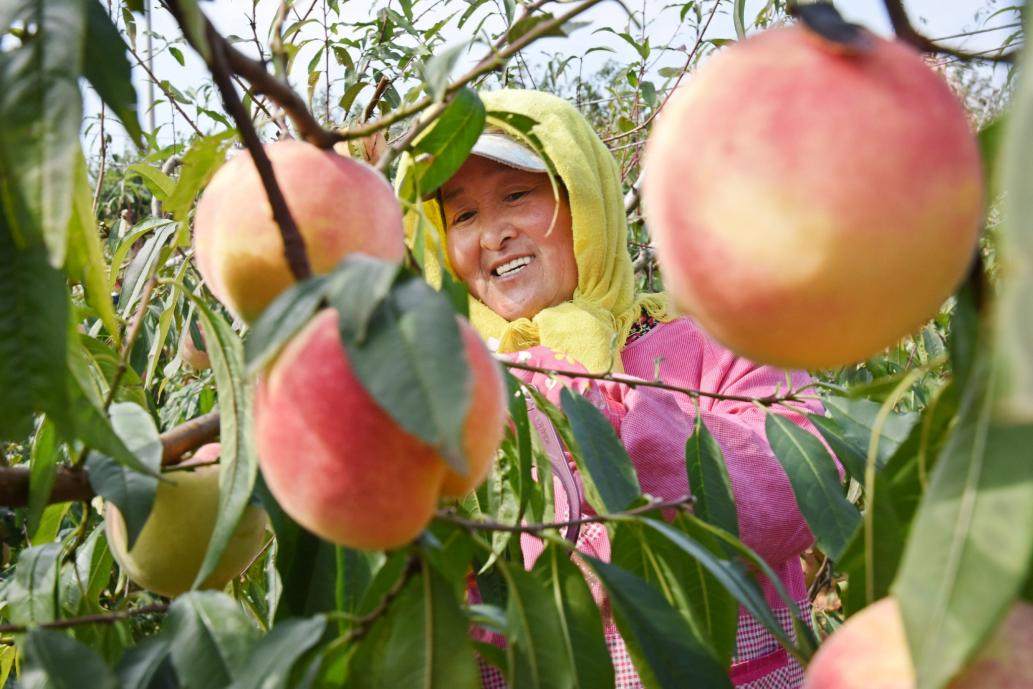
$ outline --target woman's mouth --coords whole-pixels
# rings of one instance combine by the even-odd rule
[[[493,277],[499,277],[503,278],[515,275],[521,271],[534,260],[534,256],[522,256],[503,263],[492,270]]]

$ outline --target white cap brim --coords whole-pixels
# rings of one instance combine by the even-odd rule
[[[496,132],[485,132],[479,137],[470,154],[487,158],[508,166],[529,172],[544,173],[548,171],[548,167],[542,158],[525,146],[503,134]]]

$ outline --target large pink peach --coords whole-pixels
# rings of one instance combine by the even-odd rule
[[[458,493],[474,487],[483,477],[502,439],[505,408],[501,372],[482,341],[464,320],[460,325],[472,372],[472,400],[464,430],[464,443],[472,471],[465,477],[456,476],[432,447],[401,428],[369,395],[354,374],[339,336],[337,311],[328,309],[317,314],[287,345],[259,383],[255,403],[255,423],[260,466],[270,490],[287,513],[300,524],[324,539],[353,548],[383,549],[401,546],[416,537],[430,521],[444,487]]]
[[[944,81],[909,46],[871,36],[871,50],[852,55],[834,48],[798,25],[766,31],[728,48],[706,63],[667,104],[650,136],[644,161],[643,204],[667,288],[677,304],[727,347],[755,361],[790,367],[813,368],[838,366],[862,360],[895,343],[933,317],[964,276],[974,256],[983,208],[983,181],[980,154],[964,110]]]
[[[854,615],[823,643],[807,668],[804,689],[915,689],[916,682],[897,600],[888,596]],[[1020,601],[1010,611],[1003,622],[980,652],[948,685],[947,689],[1033,689],[1033,605]]]
[[[405,250],[401,208],[391,186],[381,174],[365,163],[300,141],[284,140],[264,146],[277,181],[304,241],[313,273],[328,273],[347,253],[360,252],[388,260],[401,261]],[[212,293],[236,315],[253,322],[270,302],[295,281],[284,256],[284,245],[263,185],[249,153],[243,152],[222,166],[213,177],[199,201],[194,222],[194,241],[197,266]]]

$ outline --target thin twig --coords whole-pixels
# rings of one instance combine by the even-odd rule
[[[401,592],[405,586],[421,569],[421,559],[413,554],[408,560],[401,576],[385,594],[376,607],[369,613],[357,619],[347,633],[339,637],[329,645],[332,647],[343,647],[363,637],[375,621],[385,614],[393,601]]]
[[[182,108],[170,90],[158,78],[138,54],[131,45],[127,44],[127,48],[137,62],[138,65],[144,69],[152,83],[154,83],[163,93],[173,106],[191,127],[199,137],[203,137],[203,134],[196,124],[187,114]]]
[[[129,330],[123,342],[123,346],[118,365],[113,375],[109,389],[103,404],[103,410],[107,411],[114,399],[121,381],[129,367],[129,360],[132,350],[141,331],[146,314],[157,280],[153,277],[146,283],[140,299],[140,303]]]
[[[386,149],[377,166],[381,171],[387,170],[391,164],[415,139],[419,134],[432,124],[438,115],[443,111],[449,96],[481,76],[491,72],[503,65],[508,59],[533,42],[557,29],[570,20],[603,0],[584,0],[567,12],[550,20],[541,23],[499,52],[493,50],[468,72],[447,86],[444,100],[435,104],[434,99],[428,96],[409,107],[362,127],[339,130],[335,133],[340,139],[345,140],[369,135],[397,121],[418,113],[434,105],[431,113],[415,123],[406,134]]]
[[[654,109],[647,119],[629,131],[625,132],[603,139],[604,143],[628,137],[648,126],[657,115],[666,105],[670,98],[677,89],[681,81],[686,74],[701,45],[704,37],[721,2],[716,2],[697,38],[695,43],[688,55],[684,66],[673,85],[667,92],[662,103]]]
[[[102,101],[99,115],[100,123],[100,159],[96,186],[92,206],[95,221],[97,208],[101,194],[106,171],[106,155],[107,147],[105,135],[105,119],[106,106]]]
[[[901,0],[884,0],[884,4],[897,37],[921,51],[950,55],[961,60],[969,61],[982,60],[993,62],[1013,62],[1018,54],[1018,50],[993,55],[963,51],[940,45],[917,31],[911,24]]]
[[[299,281],[308,278],[312,273],[305,247],[305,242],[296,224],[276,179],[271,163],[264,149],[252,122],[248,117],[230,79],[230,71],[226,58],[226,43],[210,24],[206,25],[211,53],[211,62],[209,66],[226,108],[233,118],[256,167],[269,200],[273,216],[279,227],[284,245],[284,254],[292,275]]]
[[[444,511],[435,513],[435,518],[450,523],[472,530],[489,531],[497,531],[515,533],[539,533],[543,531],[563,529],[570,526],[581,525],[591,523],[603,523],[655,511],[661,509],[686,509],[694,503],[695,499],[687,495],[675,500],[667,501],[655,500],[646,505],[620,512],[609,513],[600,515],[593,515],[570,521],[530,524],[506,524],[490,520],[469,520],[458,516],[452,512]]]
[[[31,628],[58,629],[65,629],[81,625],[92,624],[109,624],[125,620],[138,615],[153,614],[168,612],[169,604],[162,603],[143,606],[134,609],[69,618],[39,624]],[[30,630],[30,626],[15,624],[2,624],[0,628],[0,634],[24,633]]]
[[[515,362],[503,356],[496,359],[505,367],[575,379],[586,379],[613,382],[627,385],[632,388],[641,387],[650,387],[684,394],[693,398],[703,397],[720,400],[737,401],[760,405],[767,407],[788,402],[797,402],[818,399],[815,397],[799,395],[799,391],[791,391],[784,395],[774,394],[762,397],[755,397],[717,393],[671,385],[658,380],[646,380],[617,374],[580,372],[546,368]]]

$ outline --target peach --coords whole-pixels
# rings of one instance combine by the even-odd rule
[[[901,339],[933,316],[965,275],[975,251],[983,208],[983,180],[979,150],[963,109],[944,81],[910,47],[871,36],[870,51],[847,55],[798,26],[768,30],[724,50],[704,65],[667,104],[648,141],[644,164],[643,202],[665,283],[676,304],[731,350],[755,361],[789,367],[811,368],[839,366],[865,359]]]
[[[195,345],[190,326],[184,328],[180,338],[179,351],[180,358],[185,365],[198,372],[206,370],[210,367],[210,359],[206,349],[200,349]],[[206,342],[202,326],[198,322],[197,326],[200,337],[201,344],[206,347]]]
[[[459,323],[472,374],[471,406],[464,427],[463,441],[471,471],[465,476],[455,475],[433,447],[402,429],[371,397],[354,374],[339,336],[337,311],[327,309],[319,313],[288,344],[259,381],[255,402],[255,423],[260,466],[269,489],[286,512],[301,525],[325,539],[353,548],[384,549],[400,546],[415,538],[431,519],[441,493],[456,494],[471,489],[483,479],[500,444],[504,428],[506,403],[500,370],[484,343],[464,320]]]
[[[201,464],[192,470],[177,470],[163,475],[166,480],[159,483],[152,510],[131,550],[127,550],[127,531],[123,516],[113,503],[107,502],[105,509],[105,528],[111,552],[129,579],[143,588],[168,597],[174,597],[190,590],[203,561],[215,525],[219,499],[219,465],[208,463],[219,457],[221,447],[217,442],[201,447],[183,467]],[[202,588],[219,589],[246,570],[265,544],[268,516],[262,507],[248,505],[216,569],[204,582]]]
[[[299,141],[285,140],[264,146],[288,206],[304,240],[313,274],[329,273],[344,256],[353,252],[361,252],[387,260],[401,261],[405,250],[401,208],[387,180],[370,165]],[[211,291],[229,309],[247,322],[254,321],[271,301],[295,281],[284,256],[284,246],[264,188],[250,154],[244,151],[222,166],[213,177],[198,203],[194,224],[194,241],[197,266]]]
[[[888,596],[851,617],[823,643],[807,668],[804,689],[914,689],[916,682],[897,600]],[[949,684],[947,689],[1032,689],[1033,683],[1033,605],[1020,601],[1013,607],[997,630],[976,657]]]

